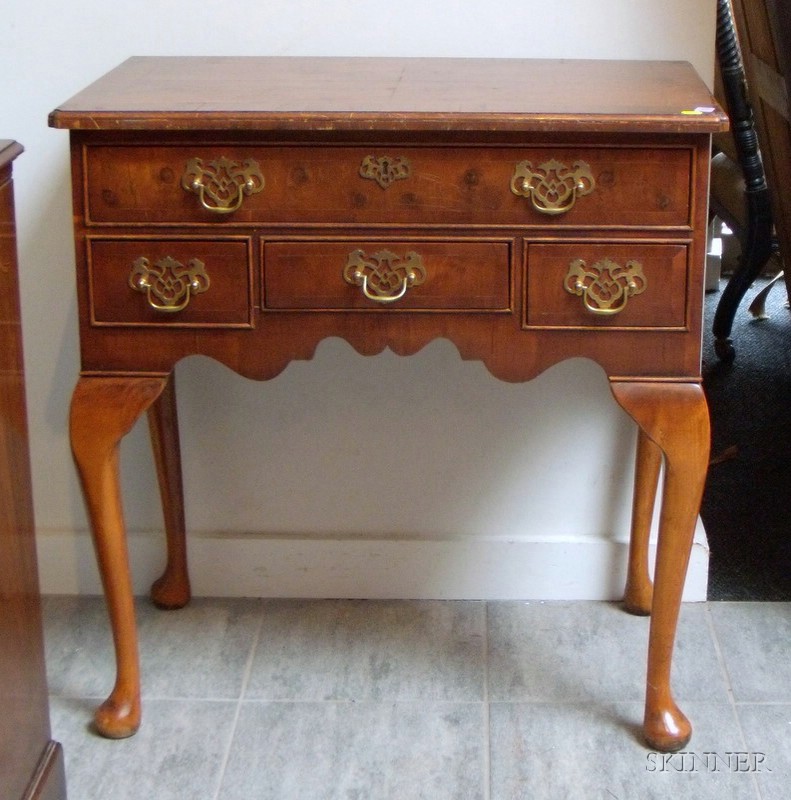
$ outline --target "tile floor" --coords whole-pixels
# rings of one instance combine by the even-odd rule
[[[54,737],[64,744],[70,800],[517,800],[693,798],[787,799],[791,780],[791,603],[714,603],[683,606],[676,659],[676,695],[696,729],[685,756],[665,760],[639,741],[648,620],[624,614],[616,604],[446,601],[393,602],[201,599],[179,612],[160,612],[140,600],[139,615],[144,693],[144,723],[135,738],[119,741],[102,740],[88,728],[92,707],[112,686],[112,658],[103,602],[98,598],[46,597],[45,626]]]

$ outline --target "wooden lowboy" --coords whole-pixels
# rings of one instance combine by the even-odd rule
[[[115,640],[118,667],[117,684],[95,717],[99,730],[111,738],[133,734],[140,721],[137,645],[117,470],[118,443],[144,411],[148,411],[165,512],[169,559],[165,573],[153,588],[154,603],[173,608],[189,601],[173,368],[180,359],[195,354],[209,355],[250,379],[272,379],[293,360],[310,358],[322,338],[340,335],[362,354],[416,352],[437,336],[453,340],[463,358],[481,359],[496,378],[524,382],[561,359],[583,356],[598,362],[610,378],[613,395],[640,427],[626,608],[652,614],[644,732],[651,747],[682,748],[692,731],[670,692],[670,665],[680,598],[708,459],[708,414],[700,383],[700,351],[710,135],[728,122],[690,66],[683,63],[438,59],[132,58],[53,112],[51,125],[70,129],[82,370],[72,401],[70,436],[91,519]],[[648,578],[646,541],[662,457],[665,476],[655,581]]]

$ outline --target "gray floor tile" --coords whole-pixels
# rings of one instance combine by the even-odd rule
[[[80,699],[51,698],[52,736],[63,744],[69,800],[212,800],[215,795],[231,736],[237,702],[182,700],[150,700],[146,703],[143,725],[134,737],[116,741],[101,739],[86,727],[93,706]]]
[[[46,598],[45,629],[55,737],[63,741],[72,800],[265,800],[269,798],[372,800],[389,797],[488,800],[695,797],[755,798],[759,785],[767,800],[785,796],[790,760],[791,706],[776,701],[788,687],[789,604],[709,604],[719,642],[738,697],[771,698],[775,704],[737,704],[747,743],[725,689],[704,606],[690,603],[681,610],[675,691],[696,729],[685,762],[652,757],[640,741],[648,620],[628,616],[612,603],[492,603],[466,602],[416,602],[199,600],[179,613],[160,612],[142,600],[139,606],[145,698],[143,726],[133,739],[110,743],[87,731],[96,700],[106,695],[113,682],[113,658],[104,604],[100,598]],[[735,773],[724,768],[728,755],[745,750],[765,754],[768,773]],[[249,698],[243,701],[226,771],[220,775],[238,707],[236,703],[247,667],[251,669]],[[715,771],[707,769],[706,753],[716,753]],[[491,797],[485,783],[491,758]],[[485,703],[487,669],[491,706]]]
[[[231,599],[195,599],[183,610],[163,611],[152,606],[147,600],[141,599],[137,603],[143,697],[223,699],[238,699],[261,619],[261,601]],[[47,598],[44,605],[44,618],[48,673],[51,692],[66,696],[102,696],[110,692],[114,679],[114,662],[109,624],[102,598]]]
[[[791,704],[773,705],[746,705],[737,705],[737,713],[741,721],[745,736],[747,757],[743,759],[744,767],[755,769],[755,778],[760,789],[762,800],[787,800],[791,791]]]
[[[276,700],[413,700],[476,701],[484,698],[484,620],[484,603],[439,601],[424,602],[386,601],[271,602],[265,606],[263,626],[245,698]]]
[[[57,696],[88,697],[97,697],[112,690],[115,675],[111,635],[104,600],[99,597],[58,596],[54,597],[44,597],[42,605],[47,673],[50,693]]]
[[[748,702],[791,702],[791,603],[740,603],[710,603],[709,607],[736,701]]]
[[[244,702],[218,800],[381,800],[485,800],[485,770],[484,705],[444,703],[300,703]]]
[[[616,603],[586,602],[506,602],[488,604],[489,695],[492,700],[523,701],[549,700],[579,702],[612,700],[635,701],[644,699],[649,619],[626,614]],[[684,604],[680,617],[674,659],[673,686],[677,700],[728,701],[727,689],[717,657],[703,604]]]
[[[609,703],[606,709],[595,705],[506,703],[494,703],[491,707],[490,739],[491,743],[491,800],[666,800],[670,798],[694,798],[698,800],[759,800],[752,774],[704,770],[704,752],[724,752],[742,749],[741,735],[732,707],[726,704],[692,703],[685,709],[694,724],[693,739],[685,752],[668,757],[647,750],[638,737],[637,730],[642,717],[642,703]]]

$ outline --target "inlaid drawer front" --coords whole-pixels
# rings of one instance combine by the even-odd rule
[[[452,310],[506,312],[510,310],[511,242],[502,240],[386,240],[325,239],[321,240],[271,240],[263,242],[264,304],[265,309],[320,310],[369,310],[448,311]]]
[[[580,241],[573,243],[527,243],[526,248],[526,306],[525,321],[528,326],[585,328],[612,327],[680,328],[685,326],[688,250],[686,244],[657,244],[640,242],[602,243]]]
[[[88,237],[87,245],[88,255],[90,318],[93,325],[143,325],[227,327],[248,327],[252,325],[252,247],[247,237],[201,238]]]
[[[86,148],[87,216],[89,224],[137,223],[150,225],[267,223],[468,225],[685,226],[689,224],[691,150],[682,147],[664,148],[539,146],[526,147],[432,146],[383,146],[361,147],[318,145],[266,146],[224,146],[199,143],[193,146],[91,146]]]

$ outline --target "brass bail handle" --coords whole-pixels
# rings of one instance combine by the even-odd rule
[[[235,201],[231,204],[226,206],[216,205],[211,205],[206,202],[206,187],[198,181],[193,182],[193,189],[198,195],[201,205],[207,210],[216,213],[223,214],[232,213],[240,208],[244,197],[243,185],[239,186]]]
[[[575,259],[570,264],[564,280],[564,287],[568,293],[582,297],[584,307],[591,313],[602,316],[611,316],[622,312],[626,307],[629,298],[644,292],[648,284],[641,264],[635,260],[628,261],[624,267],[607,257],[589,267],[583,259]]]
[[[633,282],[624,287],[620,287],[621,303],[616,306],[601,306],[592,304],[589,297],[589,291],[590,287],[582,287],[583,304],[588,311],[596,315],[609,316],[618,314],[626,307],[630,292],[633,292],[636,286]]]
[[[196,157],[188,161],[182,179],[182,189],[197,195],[203,208],[216,214],[229,214],[238,210],[242,205],[244,198],[262,191],[265,184],[264,177],[259,165],[253,158],[242,161],[234,161],[224,157],[204,163],[202,159]]]
[[[362,289],[363,294],[369,299],[373,301],[385,304],[392,303],[404,297],[408,287],[414,285],[416,275],[414,272],[410,272],[402,279],[400,289],[394,294],[381,294],[373,292],[369,289],[368,275],[367,275],[357,269],[353,274],[355,281]]]
[[[511,180],[511,191],[515,194],[529,199],[533,208],[543,214],[552,216],[565,214],[573,208],[578,197],[590,194],[594,189],[596,184],[590,167],[585,161],[577,161],[570,167],[554,158],[535,167],[528,159],[517,164]]]
[[[391,304],[403,298],[409,288],[422,284],[426,277],[426,269],[419,254],[411,250],[402,257],[391,251],[384,250],[368,255],[362,250],[356,250],[349,254],[343,273],[344,280],[351,285],[359,286],[367,299],[380,304]]]
[[[186,308],[192,296],[207,291],[210,286],[210,279],[203,262],[198,259],[191,259],[186,266],[168,255],[152,264],[146,257],[139,257],[133,264],[128,281],[130,288],[145,294],[148,304],[155,312],[171,314],[179,312]]]

